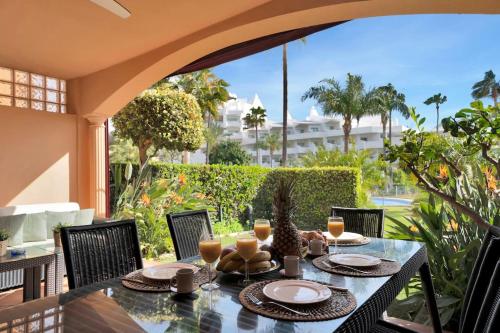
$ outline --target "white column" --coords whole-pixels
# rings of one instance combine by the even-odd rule
[[[104,123],[105,119],[101,118],[88,118],[89,124],[89,164],[88,164],[90,172],[90,206],[95,209],[95,215],[99,217],[105,217],[106,213],[106,164],[105,160],[106,152],[105,138],[106,132]]]

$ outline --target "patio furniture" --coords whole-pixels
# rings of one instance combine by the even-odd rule
[[[45,276],[45,281],[44,292],[45,296],[50,296],[62,292],[63,288],[63,279],[64,277],[62,252],[58,249],[50,249],[38,247],[27,247],[24,255],[17,255],[13,256],[10,249],[7,255],[0,257],[0,272],[6,275],[13,274],[22,269],[23,273],[23,302],[39,298],[41,297],[41,289],[42,269]]]
[[[83,287],[58,296],[58,301],[66,319],[68,314],[72,316],[71,321],[75,325],[71,331],[89,331],[97,327],[102,331],[114,323],[134,321],[147,331],[164,331],[168,328],[173,331],[182,332],[212,331],[225,332],[235,332],[240,329],[249,331],[286,333],[293,332],[368,332],[392,301],[422,266],[426,267],[427,259],[425,245],[417,242],[386,239],[374,239],[368,245],[352,248],[353,252],[377,255],[385,258],[397,260],[402,266],[401,270],[393,276],[364,278],[329,274],[314,267],[309,257],[301,264],[304,271],[303,278],[327,283],[339,287],[347,288],[355,296],[357,304],[356,309],[350,315],[331,320],[317,321],[292,321],[271,319],[246,310],[240,304],[238,296],[243,287],[239,286],[236,279],[232,276],[220,274],[215,281],[222,287],[212,296],[209,292],[198,289],[191,295],[180,296],[169,293],[139,292],[123,287],[119,278],[98,285]],[[3,322],[12,321],[19,316],[41,311],[43,307],[39,301],[13,307],[0,313],[0,328]],[[93,309],[99,309],[97,316],[92,308],[82,306],[78,312],[66,310],[90,299],[94,300]],[[266,275],[253,277],[258,281],[283,278],[277,271]],[[98,299],[105,295],[113,300],[114,307],[108,308],[105,302]],[[185,259],[184,262],[199,263],[199,257]],[[423,269],[420,273],[425,276],[429,270]],[[440,333],[438,320],[435,331]],[[426,285],[428,291],[432,292],[432,286]],[[430,307],[435,309],[435,303],[429,303]],[[424,284],[430,281],[424,279]]]
[[[61,237],[65,258],[69,288],[72,289],[122,276],[143,267],[135,220],[124,220],[124,221],[104,223],[95,225],[70,227],[62,228]]]
[[[199,249],[198,244],[200,236],[204,233],[212,233],[212,228],[209,215],[207,210],[199,210],[197,211],[188,211],[179,213],[167,214],[167,220],[177,259],[179,260],[195,256],[199,254]]]
[[[9,224],[8,228],[14,240],[9,248],[25,248],[34,247],[45,248],[51,250],[54,246],[52,227],[59,222],[63,222],[72,225],[84,225],[93,223],[94,209],[88,209],[80,210],[79,204],[75,202],[63,202],[59,203],[48,203],[17,205],[4,207],[0,207],[0,228],[6,228],[5,223]],[[24,273],[22,269],[5,272],[0,272],[0,290],[16,287],[23,285]],[[44,279],[45,272],[42,270],[42,279]],[[65,270],[63,262],[62,270]]]
[[[500,227],[491,226],[486,234],[473,270],[470,276],[460,320],[459,333],[494,332],[500,332]],[[392,323],[379,321],[371,332],[381,333],[402,332],[416,332],[408,328],[408,324],[403,328]]]
[[[331,212],[331,216],[338,216],[344,218],[345,231],[359,233],[366,237],[374,237],[381,238],[383,237],[384,213],[384,209],[366,209],[354,208],[332,207]]]

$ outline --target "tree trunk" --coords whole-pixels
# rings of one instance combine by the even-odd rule
[[[439,132],[439,104],[436,105],[437,116],[436,131],[437,135]]]
[[[387,121],[386,117],[382,114],[381,116],[381,120],[383,129],[383,140],[387,139],[386,138],[386,136],[387,132],[386,134]]]
[[[283,77],[283,124],[282,131],[283,129],[282,138],[282,149],[281,166],[286,168],[287,164],[287,122],[288,110],[287,112],[288,104],[288,90],[287,67],[287,44],[283,44],[282,53]]]
[[[498,94],[495,87],[493,89],[492,98],[493,96],[494,106],[497,106],[498,103],[497,102]]]
[[[209,152],[210,154],[209,140],[206,140],[206,159],[205,163],[208,164],[209,164]],[[207,133],[209,132],[210,126],[211,116],[210,118],[210,113],[208,113],[206,119],[207,117]]]
[[[389,143],[392,144],[392,110],[390,110],[389,113],[389,120],[388,118],[389,122]]]
[[[182,164],[189,164],[190,162],[190,152],[188,151],[183,151],[182,156]]]
[[[146,140],[139,142],[138,145],[139,153],[140,165],[143,166],[146,162],[148,158],[147,153],[147,151],[151,146],[152,145],[151,140],[147,139]]]
[[[259,150],[258,133],[258,125],[255,126],[256,132],[256,159],[257,165],[260,165],[259,158]]]
[[[346,153],[347,154],[349,150],[349,142],[350,132],[352,128],[352,123],[350,118],[344,118],[343,130],[344,132],[344,153]]]
[[[270,154],[270,166],[272,169],[273,165],[273,155],[274,151],[270,149],[269,148]]]

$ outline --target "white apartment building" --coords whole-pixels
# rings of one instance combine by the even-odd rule
[[[327,117],[319,115],[315,107],[311,107],[305,120],[295,120],[289,112],[288,117],[288,139],[287,152],[288,160],[292,163],[307,153],[317,151],[319,146],[324,146],[327,150],[344,149],[344,137],[342,127],[343,119],[336,117]],[[233,95],[234,99],[228,101],[219,109],[218,125],[224,129],[225,139],[238,141],[246,151],[250,153],[256,163],[255,129],[246,129],[243,119],[252,107],[265,107],[256,93],[251,102],[244,98],[239,98]],[[362,117],[358,125],[355,120],[349,139],[354,143],[356,149],[370,149],[375,157],[383,151],[382,126],[379,116]],[[265,125],[259,128],[259,141],[264,140],[269,133],[282,133],[282,122],[266,119]],[[259,165],[270,166],[273,159],[273,166],[279,166],[281,158],[281,150],[277,151],[271,157],[269,150],[259,149]],[[392,134],[392,140],[395,144],[400,142],[402,132],[405,128],[398,124],[397,119],[393,119]],[[191,163],[205,163],[204,147],[191,155]]]

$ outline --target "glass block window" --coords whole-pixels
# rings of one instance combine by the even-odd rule
[[[14,106],[20,108],[30,108],[35,110],[59,113],[66,113],[66,80],[61,80],[56,78],[28,72],[10,69],[11,68],[0,67],[0,105],[9,106]]]

